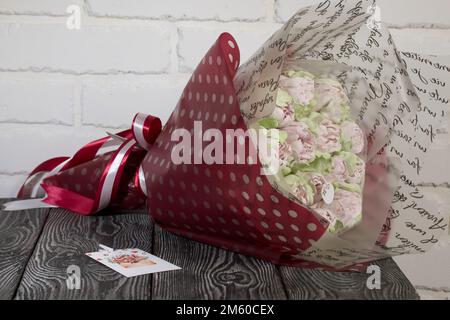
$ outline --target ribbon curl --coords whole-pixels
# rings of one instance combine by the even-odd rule
[[[22,186],[17,197],[24,200],[15,201],[4,204],[4,210],[21,210],[33,208],[58,207],[64,208],[83,215],[90,215],[132,196],[134,204],[137,197],[143,202],[147,194],[144,174],[140,163],[162,130],[162,124],[159,118],[149,115],[138,113],[134,118],[130,129],[90,142],[77,151],[73,157],[57,157],[43,162],[32,171]],[[135,194],[129,195],[117,194],[121,187],[131,188]],[[96,178],[95,187],[87,181],[93,174]],[[82,178],[82,183],[74,185],[73,180]],[[80,174],[74,174],[79,170]]]

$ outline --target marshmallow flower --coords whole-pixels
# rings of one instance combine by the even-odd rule
[[[349,101],[339,81],[331,77],[317,76],[302,70],[291,70],[283,73],[280,77],[275,110],[270,116],[259,120],[259,127],[266,129],[277,129],[280,133],[279,150],[277,154],[281,166],[276,178],[278,184],[299,203],[310,207],[322,218],[329,222],[328,232],[341,233],[351,228],[362,219],[362,190],[364,182],[365,164],[359,155],[363,152],[365,144],[365,136],[358,124],[351,120]],[[324,187],[332,185],[333,192],[332,196],[323,194]]]

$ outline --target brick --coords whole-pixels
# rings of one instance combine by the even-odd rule
[[[93,128],[87,127],[79,128],[63,126],[23,124],[0,124],[0,132],[2,132],[2,137],[0,140],[0,150],[7,150],[8,157],[0,157],[0,173],[25,173],[30,171],[40,163],[52,157],[65,156],[71,156],[81,147],[92,140],[105,136],[104,129]]]
[[[163,122],[166,121],[175,107],[185,85],[188,80],[188,75],[183,77],[179,76],[157,77],[145,82],[134,81],[122,81],[104,82],[88,81],[83,84],[82,93],[82,120],[84,124],[99,125],[99,126],[129,128],[133,118],[136,113],[140,112],[160,117]]]
[[[450,2],[447,0],[432,0],[434,1],[410,0],[377,0],[377,2],[380,7],[381,20],[389,25],[398,26],[407,26],[411,25],[416,26],[435,26],[444,25],[449,26],[450,22],[448,18],[448,13],[450,10]]]
[[[417,292],[422,300],[450,300],[450,291],[431,290],[427,289],[417,289]]]
[[[22,0],[2,0],[0,3],[0,13],[7,14],[18,14],[37,15],[41,15],[62,16],[67,15],[66,11],[67,7],[73,4],[77,4],[76,0],[42,0],[38,1]]]
[[[264,19],[266,14],[266,0],[247,0],[243,1],[239,0],[193,0],[185,1],[173,0],[157,1],[135,0],[128,1],[94,0],[88,0],[88,13],[95,16],[106,17],[150,18],[159,19],[181,19],[204,20],[217,20],[226,21],[237,20],[254,21]]]
[[[229,32],[234,36],[240,49],[241,55],[241,62],[244,62],[281,26],[276,24],[258,24],[252,25],[233,24],[225,26],[220,25],[213,27],[189,26],[179,28],[179,40],[178,53],[181,60],[180,69],[184,71],[192,71],[197,65],[217,38],[223,32]]]
[[[21,186],[25,180],[27,176],[28,175],[8,175],[0,174],[0,197],[4,198],[15,197],[16,197],[19,190]]]
[[[299,10],[305,7],[316,4],[322,2],[318,0],[275,0],[275,19],[278,21],[285,22],[290,18]]]
[[[416,52],[421,54],[430,55],[450,55],[450,30],[441,29],[390,29],[396,45],[399,50],[404,51]]]
[[[22,122],[45,123],[49,122],[53,123],[68,124],[73,124],[73,111],[74,89],[71,81],[49,81],[27,80],[18,80],[4,79],[0,78],[0,122]]]
[[[450,22],[448,18],[448,13],[450,10],[450,2],[447,0],[434,0],[431,2],[419,0],[377,0],[377,4],[380,8],[380,17],[382,21],[391,26],[405,27],[408,26],[449,26]],[[276,0],[275,9],[275,16],[277,21],[286,21],[300,9],[306,6],[313,5],[323,2],[323,0]]]
[[[170,62],[170,54],[169,31],[163,28],[147,26],[81,26],[81,30],[69,30],[65,24],[32,25],[10,24],[1,24],[0,29],[0,69],[11,70],[56,71],[71,73],[113,73],[124,72],[147,73],[164,72],[168,69]]]

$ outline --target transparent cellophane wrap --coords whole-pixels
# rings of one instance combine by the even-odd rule
[[[446,132],[446,121],[428,118],[423,105],[409,76],[415,59],[409,60],[397,50],[389,32],[382,24],[374,23],[372,15],[373,1],[332,1],[301,9],[287,22],[245,63],[238,68],[239,51],[235,40],[228,34],[223,34],[197,67],[176,108],[156,143],[143,162],[149,194],[148,205],[150,213],[161,226],[175,233],[200,241],[281,264],[306,267],[320,267],[332,270],[361,270],[366,262],[406,253],[419,253],[427,251],[448,233],[448,214],[441,210],[446,201],[437,194],[429,195],[420,184],[426,180],[437,160],[444,161],[442,146],[436,143]],[[361,222],[341,234],[327,232],[328,224],[314,210],[301,205],[269,175],[264,175],[261,164],[257,161],[234,164],[208,164],[202,163],[178,165],[170,164],[170,151],[176,142],[170,141],[170,135],[176,129],[182,128],[194,133],[194,120],[202,120],[203,132],[211,128],[220,129],[224,134],[227,128],[246,130],[256,120],[271,115],[275,107],[278,81],[281,73],[288,70],[306,70],[314,74],[332,76],[339,80],[349,97],[352,118],[364,131],[367,142],[364,158],[366,165]],[[209,143],[199,142],[204,147]]]

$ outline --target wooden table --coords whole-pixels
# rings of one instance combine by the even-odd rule
[[[148,214],[143,211],[109,212],[97,216],[83,217],[61,209],[36,209],[16,212],[0,212],[0,299],[418,299],[417,292],[392,259],[376,262],[381,268],[381,289],[368,290],[366,284],[369,273],[337,273],[280,266],[185,239],[165,231],[153,224]],[[87,252],[97,251],[99,243],[115,248],[138,247],[179,266],[183,269],[131,278],[126,278],[84,255]],[[68,265],[78,265],[81,272],[81,287],[77,290],[68,288],[66,284]]]

